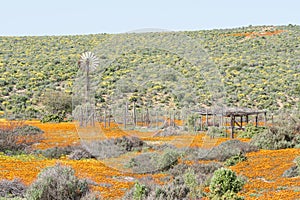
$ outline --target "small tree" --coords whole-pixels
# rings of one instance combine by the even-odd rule
[[[42,95],[41,102],[42,104],[45,108],[45,113],[42,121],[46,122],[48,121],[52,121],[59,122],[63,121],[66,116],[71,114],[72,112],[72,99],[70,95],[64,92],[58,91],[47,91]]]

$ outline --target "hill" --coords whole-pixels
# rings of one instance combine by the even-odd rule
[[[277,110],[281,108],[292,108],[299,105],[300,83],[300,26],[288,25],[290,26],[252,26],[233,29],[195,31],[180,32],[132,33],[112,35],[108,34],[80,35],[72,36],[6,37],[0,37],[0,101],[2,108],[17,113],[32,113],[32,116],[43,112],[41,106],[41,97],[46,91],[57,90],[71,94],[78,69],[77,63],[82,52],[89,51],[94,51],[100,58],[111,55],[103,55],[98,52],[105,52],[105,44],[111,44],[112,39],[120,42],[136,38],[146,43],[155,38],[168,38],[183,35],[197,42],[205,59],[209,61],[209,66],[204,59],[199,65],[190,61],[188,57],[183,57],[176,52],[171,52],[164,49],[139,48],[119,55],[109,64],[99,68],[96,75],[98,105],[109,103],[116,88],[130,94],[130,98],[152,105],[173,105],[180,107],[192,104],[196,106],[211,106],[215,91],[211,90],[207,82],[214,79],[214,73],[205,74],[203,68],[211,66],[220,74],[216,75],[224,90],[223,102],[230,106],[241,106],[260,109]],[[182,43],[183,50],[190,48],[191,43],[184,44],[184,41],[174,41],[174,43]]]

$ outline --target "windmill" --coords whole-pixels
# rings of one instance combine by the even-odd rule
[[[84,89],[84,98],[82,104],[85,109],[83,110],[85,111],[81,111],[80,124],[81,126],[85,125],[85,127],[90,120],[94,125],[94,115],[93,102],[91,101],[90,94],[91,90],[90,85],[90,76],[92,72],[96,70],[96,67],[100,64],[99,60],[96,56],[96,55],[91,52],[85,52],[80,56],[80,60],[78,61],[78,65],[79,69],[83,72],[83,77],[85,82]]]
[[[79,69],[83,71],[85,78],[85,101],[87,104],[89,100],[90,86],[90,73],[95,70],[96,70],[96,68],[99,64],[100,63],[98,58],[91,52],[86,52],[82,54],[78,63],[78,65]]]

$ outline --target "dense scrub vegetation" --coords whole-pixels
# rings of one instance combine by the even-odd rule
[[[28,125],[24,125],[22,121],[15,121],[13,122],[8,123],[4,126],[0,127],[0,151],[5,153],[8,154],[17,154],[25,152],[29,152],[31,149],[31,145],[38,142],[42,139],[42,135],[43,131],[40,129],[36,127]]]
[[[299,112],[295,113],[292,112],[288,113],[282,113],[277,121],[275,121],[273,125],[264,130],[260,133],[259,134],[255,134],[250,143],[262,149],[269,149],[273,150],[275,149],[296,148],[294,147],[299,148],[300,144],[300,121]]]
[[[229,105],[244,106],[254,108],[264,108],[273,110],[298,106],[300,89],[299,77],[300,73],[300,27],[290,25],[277,27],[246,27],[235,29],[183,32],[190,37],[201,42],[202,48],[207,52],[208,56],[222,75],[227,95],[225,103]],[[6,109],[14,113],[25,113],[29,117],[34,117],[42,115],[53,117],[59,121],[67,113],[50,113],[43,108],[43,94],[50,90],[62,91],[67,94],[71,94],[74,81],[78,70],[77,63],[82,52],[96,50],[101,44],[113,36],[108,34],[98,34],[94,35],[60,36],[26,37],[0,37],[0,96],[1,110]],[[168,104],[172,101],[179,107],[178,102],[190,104],[195,103],[199,105],[210,105],[210,95],[205,84],[210,77],[202,77],[200,66],[194,66],[186,60],[171,52],[160,50],[153,50],[145,48],[130,52],[120,56],[112,64],[101,70],[103,74],[100,81],[97,96],[98,102],[108,101],[108,96],[113,89],[118,86],[117,81],[122,78],[130,84],[130,81],[125,78],[128,73],[139,70],[138,76],[144,75],[149,76],[153,71],[151,66],[162,66],[166,69],[174,70],[186,78],[184,85],[190,86],[182,89],[187,95],[177,94],[172,96],[169,92],[179,80],[170,73],[164,81],[158,80],[148,83],[141,89],[132,91],[131,100],[136,101],[140,100],[145,101],[146,95],[153,103]],[[188,88],[196,88],[199,99],[195,100],[192,93]],[[125,37],[136,37],[133,33]],[[124,35],[118,35],[121,41]],[[121,88],[125,91],[133,88]]]

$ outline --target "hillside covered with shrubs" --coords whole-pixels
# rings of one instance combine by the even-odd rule
[[[239,106],[262,109],[275,110],[282,108],[299,107],[300,81],[300,27],[292,25],[286,26],[262,26],[256,27],[252,26],[233,29],[194,31],[162,33],[144,33],[145,38],[148,38],[147,34],[158,35],[184,34],[188,37],[200,42],[202,49],[221,75],[221,81],[224,85],[226,96],[224,102],[229,106]],[[78,71],[78,62],[81,53],[88,51],[97,52],[103,43],[113,37],[118,37],[121,42],[123,38],[134,38],[137,34],[121,34],[117,35],[103,34],[93,34],[95,35],[19,37],[0,37],[0,95],[1,111],[5,109],[13,113],[26,113],[28,117],[35,117],[43,114],[43,95],[48,91],[61,91],[64,95],[71,96],[75,78]],[[170,91],[181,81],[173,77],[169,74],[163,82],[159,79],[148,83],[142,89],[133,91],[132,98],[144,100],[146,95],[152,104],[164,104],[169,105],[172,100],[176,106],[181,107],[187,104],[193,104],[201,106],[208,106],[212,104],[210,91],[205,82],[215,77],[204,77],[200,70],[201,66],[194,66],[185,59],[171,52],[166,52],[162,50],[153,50],[145,48],[132,51],[120,56],[104,69],[99,66],[100,71],[96,97],[100,105],[107,102],[114,89],[120,84],[119,79],[124,80],[126,84],[131,84],[128,74],[134,71],[140,71],[134,79],[150,76],[156,68],[151,66],[161,66],[165,69],[172,70],[184,77],[182,92],[186,95],[170,95]],[[193,95],[197,95],[197,99],[193,99]]]

